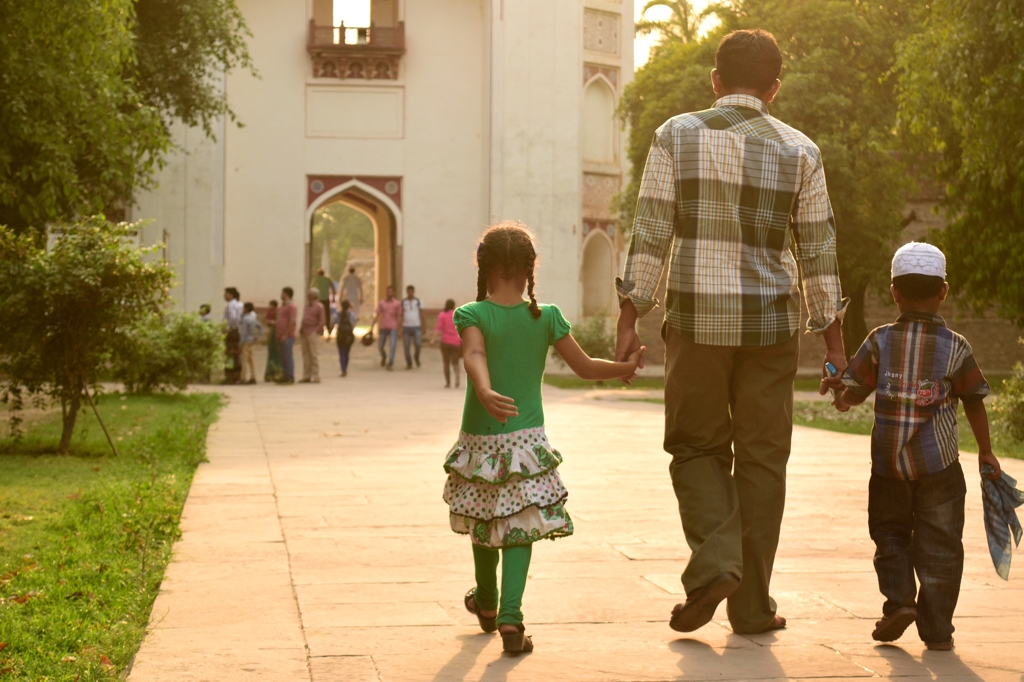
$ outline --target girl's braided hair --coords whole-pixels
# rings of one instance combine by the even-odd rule
[[[527,292],[530,300],[529,309],[534,318],[539,318],[541,313],[535,294],[535,280],[534,273],[536,258],[532,235],[523,224],[512,221],[503,221],[492,226],[484,234],[478,246],[476,258],[478,268],[477,301],[484,301],[487,296],[487,283],[491,273],[499,270],[504,278],[510,278],[526,273],[528,286]]]

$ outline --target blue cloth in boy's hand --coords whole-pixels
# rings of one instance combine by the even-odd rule
[[[997,572],[1004,580],[1008,580],[1011,561],[1011,532],[1018,547],[1024,532],[1014,509],[1024,504],[1024,492],[1016,489],[1016,480],[1004,473],[994,481],[987,478],[995,472],[990,465],[986,464],[981,467],[981,481],[983,497],[984,519],[990,553]]]

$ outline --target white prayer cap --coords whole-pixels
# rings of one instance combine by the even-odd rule
[[[933,245],[919,242],[911,242],[904,245],[897,250],[892,260],[891,273],[891,278],[911,274],[916,274],[946,278],[946,260],[942,251]]]

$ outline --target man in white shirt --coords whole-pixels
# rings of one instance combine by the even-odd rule
[[[240,382],[241,374],[241,349],[239,328],[243,317],[243,305],[240,299],[240,294],[236,287],[226,287],[224,293],[226,304],[223,317],[227,325],[227,332],[225,340],[225,384],[235,384]]]
[[[420,355],[422,340],[422,306],[420,301],[415,295],[415,287],[410,285],[406,287],[407,295],[402,301],[403,319],[403,345],[407,370],[412,369],[414,359],[416,367],[420,367]],[[410,341],[415,345],[414,355],[410,355]]]

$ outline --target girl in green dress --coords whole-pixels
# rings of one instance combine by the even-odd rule
[[[486,231],[477,249],[478,283],[477,301],[458,308],[453,319],[463,341],[464,360],[468,381],[461,431],[443,466],[448,474],[443,499],[449,504],[451,530],[471,537],[477,585],[464,597],[465,608],[476,615],[484,632],[500,631],[505,651],[515,653],[533,650],[532,639],[525,635],[521,605],[534,541],[572,535],[573,525],[564,505],[567,495],[557,470],[562,455],[549,444],[545,432],[541,390],[548,349],[552,345],[570,368],[581,378],[598,381],[633,377],[645,351],[643,347],[621,363],[589,358],[570,334],[570,326],[556,305],[539,305],[536,301],[534,271],[536,256],[531,234],[518,223],[501,223]],[[499,601],[496,572],[500,552],[503,566]]]

